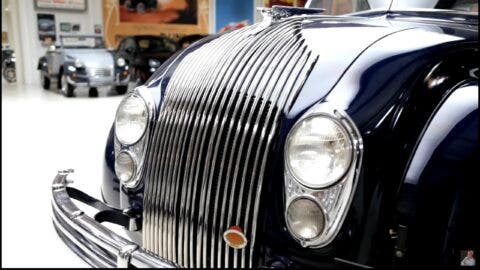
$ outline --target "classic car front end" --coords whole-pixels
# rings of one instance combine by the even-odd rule
[[[321,15],[322,10],[274,7],[263,11],[265,22],[219,35],[209,36],[182,51],[164,63],[146,83],[127,95],[119,105],[106,147],[102,192],[104,203],[68,186],[69,171],[59,171],[52,188],[55,227],[69,247],[93,266],[216,267],[248,267],[352,269],[357,268],[400,269],[424,265],[426,256],[431,269],[456,267],[458,250],[480,247],[479,223],[470,218],[470,213],[479,200],[472,190],[478,190],[478,160],[478,17],[471,13],[454,11],[378,9],[344,16]],[[74,205],[72,198],[98,208],[98,214],[92,219]],[[122,237],[103,226],[102,221],[124,226],[130,239]]]

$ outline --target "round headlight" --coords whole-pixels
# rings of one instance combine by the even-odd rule
[[[135,170],[135,164],[133,159],[131,155],[127,152],[120,152],[117,156],[115,160],[115,172],[117,176],[122,183],[126,185],[128,185],[131,180],[132,180]]]
[[[306,240],[310,240],[319,236],[322,232],[324,228],[325,224],[325,220],[324,215],[319,205],[312,200],[308,198],[298,198],[291,202],[287,210],[287,224],[291,233],[296,237],[300,239]]]
[[[320,188],[328,186],[339,180],[347,171],[351,164],[353,153],[352,146],[352,142],[346,130],[335,120],[327,116],[319,115],[307,118],[298,123],[289,134],[286,145],[286,156],[287,166],[295,178],[304,185],[311,188]]]
[[[75,67],[78,68],[82,67],[83,65],[82,61],[79,59],[75,59],[74,64]]]
[[[119,57],[116,62],[119,67],[121,67],[125,66],[126,62],[124,58],[120,57]]]
[[[148,110],[147,106],[145,102],[141,97],[134,95],[130,95],[123,100],[120,104],[117,111],[115,121],[115,133],[117,138],[121,143],[129,145],[137,142],[143,135],[147,126],[148,122]]]

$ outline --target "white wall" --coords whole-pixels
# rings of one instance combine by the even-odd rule
[[[39,84],[39,75],[36,69],[39,58],[44,55],[47,48],[41,44],[38,36],[37,19],[37,13],[54,14],[55,17],[57,40],[60,33],[60,22],[80,23],[80,30],[79,34],[94,34],[94,24],[103,25],[102,4],[102,0],[87,0],[87,10],[82,12],[60,11],[59,10],[35,9],[33,0],[7,0],[8,4],[14,7],[17,20],[13,23],[12,28],[16,28],[15,30],[19,31],[21,52],[16,54],[17,58],[17,62],[22,61],[21,70],[17,71],[23,73],[23,82],[27,84]]]

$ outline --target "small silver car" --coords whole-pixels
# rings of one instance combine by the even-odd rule
[[[127,90],[130,79],[129,67],[123,58],[115,56],[114,52],[110,51],[105,48],[104,42],[102,36],[92,35],[60,35],[60,47],[54,45],[50,46],[45,55],[39,59],[37,68],[40,72],[41,82],[43,88],[47,90],[56,83],[58,89],[67,97],[73,97],[76,87],[90,87],[89,96],[94,96],[98,95],[97,87],[108,86],[112,86],[120,94],[124,94]]]

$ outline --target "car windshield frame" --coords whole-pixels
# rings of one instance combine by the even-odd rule
[[[104,49],[106,48],[103,36],[97,35],[61,35],[60,38],[60,44],[62,48],[71,49]],[[90,46],[82,44],[75,45],[71,44],[65,44],[64,39],[68,39],[66,38],[78,38],[79,40],[83,38],[84,39],[94,39],[93,44],[94,42],[94,46]],[[99,38],[100,42],[97,42]]]
[[[374,11],[447,11],[462,14],[474,15],[478,14],[478,1],[474,0],[455,0],[451,1],[447,0],[308,0],[306,6],[306,7],[315,8],[322,8],[326,10],[321,14],[328,15],[344,15],[354,13],[360,13]]]

